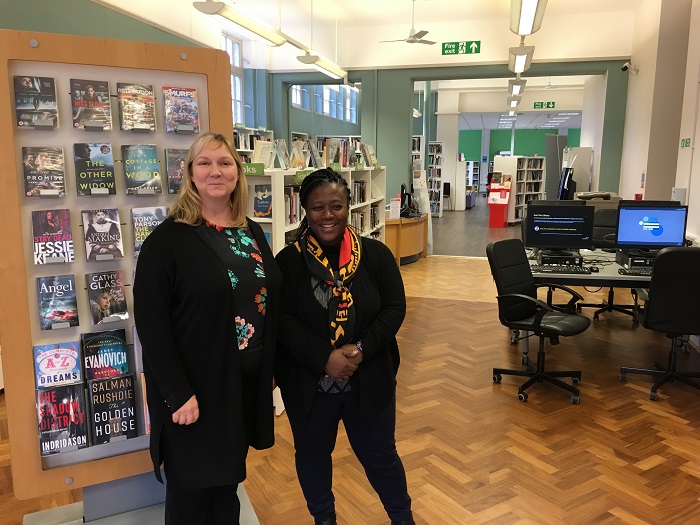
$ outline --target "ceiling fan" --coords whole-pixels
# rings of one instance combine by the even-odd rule
[[[427,30],[415,31],[415,1],[417,0],[412,0],[413,4],[412,15],[411,29],[410,29],[408,37],[404,39],[392,40],[388,40],[380,41],[380,43],[393,42],[399,42],[416,43],[432,45],[436,43],[436,42],[422,39],[428,32]]]
[[[554,85],[551,82],[551,78],[550,76],[547,84],[544,89],[550,90],[555,89],[556,89],[560,86]]]

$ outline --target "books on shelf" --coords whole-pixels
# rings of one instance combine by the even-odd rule
[[[77,194],[80,196],[98,194],[116,194],[113,153],[111,142],[99,142],[97,143],[74,143],[74,160]]]
[[[74,383],[82,383],[82,363],[79,343],[75,341],[64,342],[33,346],[35,379],[37,388],[45,388]]]
[[[125,131],[147,131],[152,132],[156,131],[155,104],[154,90],[152,85],[144,84],[117,83],[117,91],[120,125],[121,129]]]
[[[86,252],[86,257],[88,261],[97,261],[119,259],[123,259],[123,241],[118,209],[114,208],[106,209],[84,210],[81,213],[85,238]]]
[[[35,265],[54,263],[73,262],[75,257],[71,223],[69,209],[52,209],[32,211],[33,257]]]
[[[63,147],[22,147],[23,165],[23,173],[25,196],[34,197],[46,195],[65,196],[65,179]]]
[[[159,161],[157,150],[157,146],[153,144],[141,144],[137,145],[122,145],[121,147],[125,178],[126,194],[130,195],[153,194],[161,194],[163,190],[162,185],[162,179],[160,174]]]
[[[323,160],[318,150],[315,140],[310,139],[306,142],[308,153],[309,151],[311,166],[315,168],[321,168],[325,167]]]
[[[88,402],[90,414],[91,432],[91,445],[98,445],[138,437],[138,431],[136,413],[136,407],[134,377],[131,373],[115,377],[109,377],[101,379],[88,380]]]
[[[274,166],[274,154],[273,143],[269,141],[259,139],[255,141],[252,159],[252,163],[262,163],[266,169]]]
[[[254,216],[260,218],[272,218],[273,209],[272,208],[272,188],[271,184],[256,184],[254,187],[253,210]]]
[[[129,318],[126,298],[125,293],[123,273],[121,269],[91,273],[86,274],[86,282],[90,307],[92,324],[95,325],[116,321],[125,320]]]
[[[135,257],[138,257],[143,243],[149,234],[160,224],[164,221],[167,215],[167,208],[164,206],[158,206],[154,207],[149,207],[133,208],[131,212],[133,231]]]
[[[54,77],[14,76],[15,107],[17,122],[19,128],[46,126],[53,128],[58,127],[58,117],[55,81]]]
[[[182,132],[199,133],[198,94],[195,88],[163,86],[162,90],[164,103],[164,114],[165,118],[166,132]]]
[[[274,142],[275,150],[279,164],[281,169],[291,169],[291,161],[289,153],[285,139],[276,139]]]
[[[130,372],[127,357],[127,348],[124,328],[81,334],[81,346],[83,361],[83,373],[86,380],[99,379],[119,376]]]
[[[36,390],[39,443],[41,456],[46,456],[88,447],[88,419],[87,415],[84,385],[81,383],[77,384],[62,385]]]
[[[290,159],[290,168],[295,169],[303,169],[308,166],[307,153],[304,149],[305,143],[304,141],[296,140],[292,142],[292,149]]]
[[[168,192],[170,194],[175,194],[179,193],[182,183],[183,178],[186,172],[186,161],[188,150],[182,149],[166,148],[165,152]]]
[[[108,81],[102,80],[70,79],[73,128],[80,128],[111,130],[112,126],[110,100],[109,87]]]
[[[376,154],[372,145],[367,143],[362,143],[361,150],[364,161],[365,166],[369,168],[375,168],[379,163]]]
[[[41,277],[36,277],[39,318],[41,330],[49,330],[79,326],[79,320],[76,293],[75,281],[73,273],[68,275],[61,275]]]

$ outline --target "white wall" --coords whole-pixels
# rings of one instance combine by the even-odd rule
[[[440,94],[438,98],[436,140],[443,143],[443,158],[442,179],[443,183],[450,183],[451,191],[451,203],[452,209],[456,209],[456,202],[462,202],[462,209],[464,209],[464,202],[465,185],[464,180],[457,181],[455,172],[457,161],[457,156],[459,137],[459,92],[446,92]],[[458,192],[461,197],[457,197]],[[443,211],[448,208],[443,207]]]
[[[533,103],[541,100],[553,101],[557,104],[555,113],[562,111],[581,110],[583,106],[584,95],[581,89],[573,89],[561,88],[553,90],[546,90],[542,88],[526,88],[522,95],[522,99],[518,109],[525,111],[533,111]],[[501,112],[507,112],[506,105],[508,94],[506,85],[502,91],[484,91],[480,92],[468,91],[459,93],[458,111],[462,113]],[[440,99],[447,93],[440,91]]]
[[[597,191],[599,187],[600,165],[600,153],[602,149],[602,139],[603,131],[607,76],[599,75],[589,77],[585,83],[582,108],[582,118],[580,142],[580,146],[585,147],[591,147],[593,152],[591,191]]]

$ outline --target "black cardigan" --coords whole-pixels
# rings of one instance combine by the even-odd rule
[[[160,480],[160,466],[164,459],[167,474],[182,486],[191,489],[238,483],[245,479],[245,457],[248,448],[242,428],[241,371],[234,329],[233,292],[226,268],[214,251],[197,235],[196,228],[168,219],[156,228],[144,242],[139,256],[134,283],[134,317],[143,351],[143,361],[151,423],[151,455],[156,476]],[[248,219],[249,230],[261,249],[268,293],[256,423],[250,445],[259,449],[271,447],[274,443],[273,410],[271,389],[276,338],[277,307],[281,285],[281,275],[260,226]],[[199,421],[189,426],[173,424],[171,417],[194,393],[197,397],[200,411]]]
[[[362,340],[363,360],[350,380],[352,394],[357,397],[364,417],[368,422],[389,403],[394,394],[399,363],[398,345],[395,337],[404,319],[406,308],[405,294],[401,274],[389,249],[377,240],[361,238],[362,248],[361,261],[350,288],[355,306],[355,329],[349,341]],[[279,317],[279,334],[275,368],[275,375],[287,409],[306,416],[311,408],[319,379],[322,375],[332,348],[330,341],[327,312],[314,297],[311,286],[311,276],[301,254],[294,245],[288,245],[276,257],[284,278]]]

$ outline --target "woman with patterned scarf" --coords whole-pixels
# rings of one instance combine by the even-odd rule
[[[284,277],[279,316],[279,335],[275,371],[294,436],[296,467],[299,481],[315,524],[334,525],[336,520],[332,481],[332,452],[335,445],[339,422],[343,421],[351,445],[394,525],[414,524],[404,468],[396,450],[395,439],[396,402],[395,391],[399,357],[396,335],[405,317],[406,303],[401,274],[389,249],[379,241],[359,236],[348,224],[350,192],[346,181],[330,169],[320,169],[307,176],[301,185],[300,202],[306,213],[294,242],[281,251],[276,258]]]

